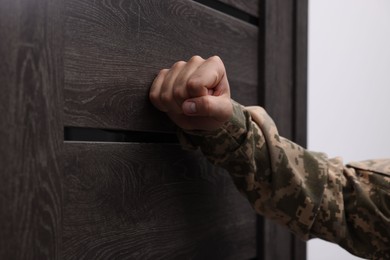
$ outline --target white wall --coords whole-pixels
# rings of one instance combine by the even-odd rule
[[[346,162],[356,160],[360,160],[383,157],[390,158],[390,0],[309,0],[309,64],[308,83],[309,87],[308,114],[308,147],[312,150],[327,152],[329,156],[342,156]],[[316,239],[308,242],[308,260],[330,259],[335,260],[357,259],[338,246]]]

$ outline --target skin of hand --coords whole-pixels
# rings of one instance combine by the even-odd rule
[[[230,96],[230,89],[224,65],[221,59],[216,55],[205,60],[199,56],[193,56],[188,62],[180,61],[176,62],[170,69],[162,69],[154,80],[150,90],[149,97],[153,105],[161,111],[165,112],[176,125],[185,130],[195,130],[214,131],[221,127],[224,123],[230,119],[233,113],[233,109]]]

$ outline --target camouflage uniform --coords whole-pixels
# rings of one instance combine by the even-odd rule
[[[240,192],[249,200],[256,212],[287,227],[305,241],[315,236],[338,244],[353,254],[370,259],[390,259],[390,160],[380,160],[352,163],[344,166],[340,158],[329,159],[323,154],[308,151],[296,144],[278,135],[276,125],[261,107],[244,107],[233,101],[234,116],[218,130],[212,133],[199,131],[181,132],[179,138],[184,147],[195,149],[199,147],[207,158],[213,163],[227,169]]]

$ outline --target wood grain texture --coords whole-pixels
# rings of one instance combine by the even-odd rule
[[[29,0],[0,0],[0,80],[1,84],[0,105],[0,165],[1,169],[0,180],[0,259],[58,259],[61,248],[62,207],[61,180],[61,164],[59,160],[63,135],[61,94],[62,90],[62,40],[59,1]]]
[[[216,1],[222,2],[226,4],[236,8],[249,14],[255,17],[259,17],[259,11],[260,1],[263,1],[261,0],[218,0]]]
[[[281,135],[292,140],[294,112],[294,51],[294,6],[294,2],[283,0],[264,0],[263,28],[264,36],[260,38],[263,40],[262,53],[260,57],[263,69],[260,73],[260,83],[263,90],[261,94],[262,104],[274,120]]]
[[[294,95],[294,33],[293,29],[294,17],[294,2],[282,0],[264,0],[261,8],[263,20],[260,29],[264,34],[260,57],[263,69],[260,73],[261,83],[263,90],[261,97],[262,101],[261,103],[274,120],[278,128],[280,135],[290,139],[293,137],[294,103],[293,99]],[[267,219],[261,219],[263,236],[260,242],[261,254],[257,256],[263,260],[272,260],[293,259],[293,252],[294,238],[288,230],[278,225]]]
[[[65,142],[65,157],[64,238],[63,259],[249,259],[256,256],[256,217],[248,202],[237,191],[227,173],[213,168],[198,153],[183,152],[177,145]]]
[[[294,141],[306,148],[307,130],[307,82],[308,60],[308,0],[296,0],[295,27],[295,76],[295,106],[294,137],[293,135]]]
[[[154,109],[148,99],[148,89],[160,69],[169,67],[178,60],[187,60],[194,55],[209,56],[218,55],[225,61],[233,97],[244,104],[257,104],[257,27],[222,14],[191,1],[176,0],[162,1],[153,0],[115,1],[102,1],[73,0],[66,1],[65,68],[65,126],[76,126],[146,131],[172,131],[172,126],[166,117]]]
[[[260,95],[261,103],[275,121],[281,135],[294,141],[299,141],[302,145],[306,140],[306,84],[307,62],[306,58],[307,46],[305,42],[307,38],[307,2],[300,1],[272,0],[263,0],[260,8],[261,18],[259,27],[261,33],[259,50],[261,63],[259,76],[261,91]],[[296,237],[292,235],[285,228],[280,227],[265,219],[259,219],[260,232],[264,234],[259,243],[260,252],[259,259],[306,259],[305,244]]]
[[[307,94],[308,88],[307,83],[308,61],[308,0],[295,0],[295,35],[294,39],[295,57],[295,67],[294,73],[295,77],[294,96],[295,113],[293,135],[293,141],[306,148],[307,144]],[[294,236],[294,249],[293,256],[295,260],[306,260],[306,243]]]

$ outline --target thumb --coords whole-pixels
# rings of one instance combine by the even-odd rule
[[[233,111],[231,100],[225,96],[218,96],[206,95],[208,96],[203,96],[196,98],[187,99],[182,105],[182,109],[184,114],[188,116],[210,117],[218,121],[223,122],[229,120],[232,115]]]

